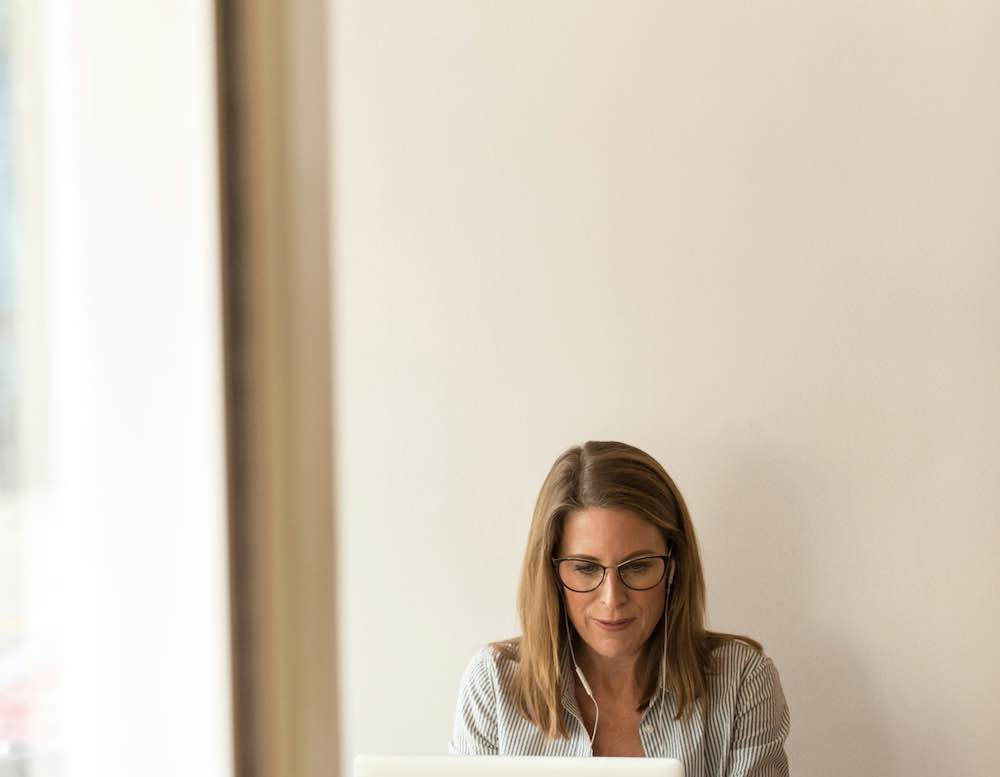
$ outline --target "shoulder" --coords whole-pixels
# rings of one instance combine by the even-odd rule
[[[736,637],[727,636],[717,640],[712,652],[714,666],[711,675],[711,684],[715,685],[716,692],[733,699],[735,710],[738,714],[763,705],[773,706],[778,709],[787,709],[777,668],[773,660],[755,643],[748,642]]]
[[[773,664],[771,660],[757,643],[736,636],[724,635],[712,635],[710,647],[713,665],[713,673],[742,677],[753,673],[769,662]]]
[[[754,774],[785,775],[789,773],[784,744],[790,729],[790,719],[788,707],[774,662],[755,641],[727,634],[710,634],[712,666],[708,674],[708,719],[704,722],[710,730],[726,733],[722,739],[728,742],[728,755],[731,759],[731,774]]]
[[[515,640],[489,643],[482,646],[473,654],[466,666],[466,672],[478,672],[497,673],[512,665],[516,665],[518,654],[518,645]]]
[[[489,644],[479,649],[466,664],[460,683],[452,737],[448,747],[449,752],[476,755],[498,754],[501,712],[506,708],[506,698],[512,662],[496,644]]]
[[[483,645],[468,661],[464,670],[460,686],[462,693],[473,692],[480,696],[490,693],[495,694],[506,687],[516,666],[517,646],[512,641]]]

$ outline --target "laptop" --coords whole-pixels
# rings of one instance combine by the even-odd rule
[[[680,760],[660,758],[508,756],[390,756],[358,755],[354,763],[354,777],[683,777],[684,769]]]

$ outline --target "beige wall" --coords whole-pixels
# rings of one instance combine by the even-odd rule
[[[516,579],[534,496],[558,452],[584,439],[622,439],[646,448],[672,472],[690,502],[707,566],[711,623],[760,638],[779,667],[792,712],[790,756],[797,775],[879,774],[888,777],[985,774],[1000,723],[1000,674],[996,670],[1000,534],[997,517],[1000,242],[996,205],[1000,198],[1000,14],[995,3],[809,3],[379,2],[344,0],[333,3],[334,269],[343,752],[345,765],[358,752],[441,753],[448,740],[459,673],[479,643],[513,634]]]

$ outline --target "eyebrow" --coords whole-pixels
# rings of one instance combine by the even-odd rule
[[[640,556],[645,556],[664,555],[666,554],[659,554],[651,550],[638,550],[627,555],[623,561],[619,563],[630,560]],[[574,558],[584,560],[593,561],[599,563],[601,561],[597,557],[585,554],[570,554],[562,558]]]

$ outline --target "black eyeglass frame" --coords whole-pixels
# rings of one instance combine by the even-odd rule
[[[580,593],[590,593],[600,588],[606,578],[607,571],[613,567],[601,565],[591,559],[576,557],[551,558],[554,573],[559,584],[568,590]],[[639,591],[651,590],[661,583],[666,576],[672,558],[671,554],[654,554],[627,559],[614,567],[621,583],[630,590]],[[584,590],[575,589],[566,584],[559,574],[559,564],[564,561],[579,561],[594,564],[602,568],[602,576],[599,582],[592,588]],[[660,558],[664,560],[663,571],[660,578],[652,585],[642,588],[636,588],[628,584],[622,576],[621,568],[625,565],[652,558]]]

